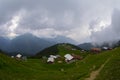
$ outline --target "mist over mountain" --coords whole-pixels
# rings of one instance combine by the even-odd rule
[[[10,50],[9,49],[10,43],[10,40],[8,38],[0,37],[0,49],[4,51]]]
[[[69,38],[60,36],[53,38],[39,38],[29,33],[28,33],[18,36],[11,40],[7,38],[1,37],[0,38],[0,49],[6,52],[10,55],[14,55],[18,53],[20,53],[24,55],[34,55],[38,52],[42,50],[43,50],[43,49],[58,43],[76,43],[75,41]]]
[[[85,50],[89,50],[93,47],[95,46],[91,43],[82,43],[84,44],[79,44],[78,47],[80,47],[80,48]]]
[[[87,43],[79,44],[78,47],[80,47],[80,48],[85,50],[89,50],[94,47],[103,48],[103,47],[107,47],[114,48],[120,46],[120,40],[118,41],[105,42],[100,44],[96,43],[96,44],[91,42]]]
[[[56,44],[54,42],[50,42],[44,39],[39,38],[31,34],[23,34],[25,35],[21,35],[13,39],[12,40],[1,37],[0,38],[0,49],[8,53],[10,54],[8,55],[15,53],[20,53],[24,55],[33,55],[39,51],[45,48],[54,44]]]
[[[20,36],[19,36],[15,38],[11,41],[11,51],[9,52],[18,52],[28,55],[33,55],[39,51],[45,48],[54,44],[56,43],[50,42],[48,41],[37,37],[32,35],[33,34],[25,34]]]
[[[74,40],[68,37],[58,35],[58,36],[51,38],[45,38],[46,40],[57,43],[67,43],[76,44],[77,45],[79,43]]]
[[[10,55],[14,55],[18,53],[22,53],[21,54],[29,56],[34,55],[40,51],[46,48],[56,44],[59,43],[66,43],[77,44],[77,42],[67,37],[61,36],[57,36],[53,38],[40,38],[33,35],[29,33],[27,33],[16,37],[12,39],[1,37],[0,38],[0,50],[1,50],[8,53]],[[112,47],[118,46],[120,43],[119,41],[115,41],[110,43],[106,42],[105,43],[98,45],[99,44],[87,43],[80,44],[78,45],[81,49],[88,50],[89,50],[93,47],[101,47],[105,46]]]

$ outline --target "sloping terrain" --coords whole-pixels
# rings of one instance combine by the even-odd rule
[[[84,44],[79,44],[78,47],[80,47],[80,48],[85,50],[89,50],[95,46],[91,44],[93,43],[82,43]]]
[[[16,38],[11,39],[3,37],[0,37],[0,49],[5,52],[9,55],[15,55],[19,53],[23,55],[30,56],[37,55],[35,54],[42,50],[46,48],[56,44],[59,43],[64,43],[68,42],[69,43],[75,43],[73,44],[77,43],[73,40],[69,38],[61,36],[57,36],[53,38],[40,38],[36,36],[29,33],[25,33],[27,34],[20,35],[15,37]]]
[[[57,43],[51,41],[51,42],[41,38],[39,38],[31,34],[24,34],[19,36],[18,36],[12,39],[1,37],[0,38],[0,49],[5,52],[9,55],[15,55],[19,53],[23,55],[25,55],[29,56],[34,55],[41,50],[43,50],[43,49],[53,45]]]
[[[109,61],[101,71],[95,80],[120,80],[120,50],[118,49],[117,49],[113,52],[114,51],[110,52],[113,53],[112,56]]]
[[[81,49],[78,47],[74,45],[67,43],[60,43],[62,44],[57,44],[47,48],[42,51],[41,50],[38,54],[37,52],[37,57],[40,56],[45,56],[54,55],[58,55],[56,54],[63,56],[66,54],[74,54],[72,53],[76,54],[80,54],[81,53]]]
[[[91,72],[98,70],[101,66],[102,65],[109,59],[110,59],[104,66],[100,71],[98,75],[95,80],[118,80],[120,79],[119,75],[120,77],[120,62],[119,64],[120,58],[120,48],[115,49],[110,51],[103,52],[99,54],[89,54],[82,60],[69,64],[63,63],[47,64],[44,60],[40,59],[29,59],[26,61],[19,60],[13,59],[5,55],[1,54],[0,55],[0,80],[85,80],[85,79],[90,77]]]

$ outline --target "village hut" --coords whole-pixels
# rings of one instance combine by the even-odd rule
[[[108,50],[108,47],[103,47],[102,50]]]
[[[54,63],[55,59],[59,57],[58,56],[52,55],[51,54],[47,61],[47,63]]]
[[[16,60],[21,60],[22,59],[22,55],[21,54],[17,54],[15,57]]]
[[[83,58],[79,55],[73,54],[72,55],[75,61],[76,60],[81,60]]]
[[[14,58],[14,56],[11,56],[11,58]]]
[[[47,61],[47,63],[54,63],[55,59],[53,57],[49,57]]]
[[[91,51],[95,53],[97,53],[101,52],[101,49],[99,48],[91,48]]]
[[[58,57],[54,55],[50,55],[50,57],[56,59]]]
[[[74,58],[71,54],[67,54],[63,56],[65,57],[65,62],[71,62]]]
[[[21,54],[17,54],[16,57],[17,58],[21,58],[23,56]]]

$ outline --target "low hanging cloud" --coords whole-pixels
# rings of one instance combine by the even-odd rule
[[[120,21],[119,23],[120,19],[120,10],[116,9],[114,9],[113,12],[111,19],[111,24],[105,28],[100,31],[92,31],[91,36],[92,41],[95,43],[101,44],[102,43],[107,42],[111,42],[120,40],[120,35],[119,37],[120,33]],[[96,23],[97,22],[93,23],[96,24]],[[92,26],[94,26],[93,24]]]

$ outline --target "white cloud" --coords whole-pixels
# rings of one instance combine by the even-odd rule
[[[8,35],[8,37],[12,37],[11,38],[18,36],[17,35],[15,32],[15,30],[18,26],[20,19],[21,16],[17,15],[16,17],[15,15],[11,21],[11,25],[9,26],[8,27],[8,28],[10,32]]]
[[[92,37],[96,35],[105,34],[107,35],[104,31],[107,31],[104,29],[108,29],[108,26],[111,22],[111,17],[113,9],[116,8],[120,9],[120,4],[119,6],[120,1],[118,0],[74,0],[30,0],[32,1],[26,0],[18,0],[20,1],[14,0],[9,0],[11,1],[5,0],[0,0],[0,31],[1,29],[0,35],[3,36],[7,36],[14,37],[14,36],[23,34],[28,32],[40,37],[51,37],[55,35],[61,35],[69,37],[80,42],[84,42],[85,41],[90,40],[91,35]],[[118,30],[120,28],[118,27],[114,29]],[[111,31],[113,31],[112,28]],[[103,33],[100,32],[102,32],[103,30]],[[90,27],[89,25],[90,23]]]
[[[119,24],[120,18],[120,11],[115,9],[113,12],[112,17],[111,24],[108,26],[107,26],[101,30],[97,31],[95,31],[93,30],[91,34],[91,38],[93,42],[101,44],[102,43],[107,42],[118,41],[120,39],[119,34],[120,36],[120,22]]]

